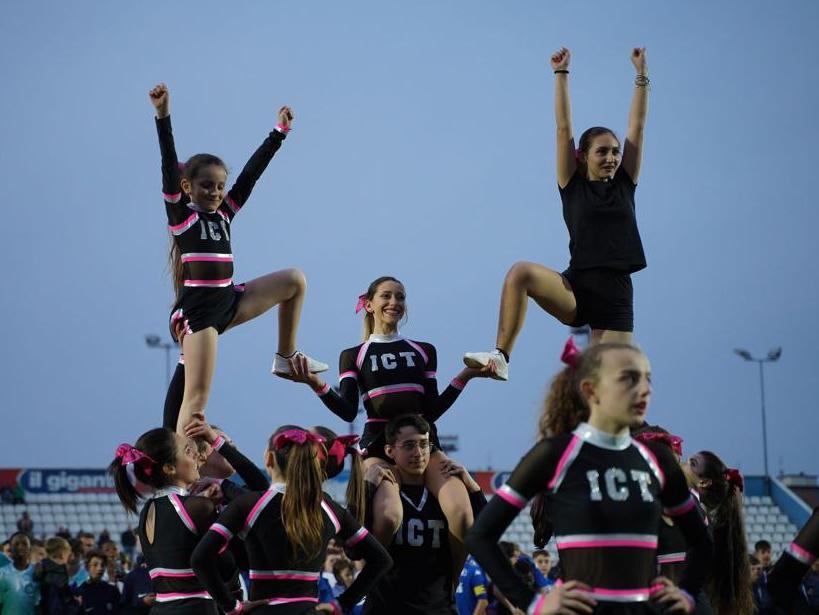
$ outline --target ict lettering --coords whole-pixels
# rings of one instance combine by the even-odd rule
[[[370,355],[371,365],[371,372],[377,372],[381,368],[388,370],[394,370],[402,363],[408,367],[415,367],[415,353],[411,351],[406,351],[397,353],[397,357],[395,353],[387,353],[380,355]],[[381,365],[379,367],[379,360]]]
[[[431,546],[433,548],[441,548],[441,536],[446,527],[444,520],[438,519],[425,520],[414,518],[405,519],[398,533],[395,535],[394,544],[401,546],[406,545],[413,547]]]
[[[603,484],[607,495],[610,500],[618,502],[626,501],[630,496],[629,480],[625,471],[619,468],[609,468],[603,473]],[[649,489],[651,482],[651,477],[648,472],[636,470],[630,470],[630,476],[631,482],[636,484],[639,488],[642,500],[646,502],[653,502],[654,498]],[[590,488],[590,501],[603,501],[603,496],[601,486],[600,473],[596,470],[589,470],[586,475]]]

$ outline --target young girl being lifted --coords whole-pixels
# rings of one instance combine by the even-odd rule
[[[170,118],[170,95],[166,85],[162,83],[150,90],[149,97],[156,111],[156,122],[162,159],[163,191],[169,228],[172,238],[171,265],[177,299],[171,317],[171,332],[180,342],[185,361],[184,368],[179,367],[170,388],[185,387],[175,427],[179,433],[196,416],[203,418],[214,373],[218,335],[279,305],[279,341],[272,372],[283,377],[290,374],[289,357],[302,356],[296,349],[296,334],[306,289],[305,276],[297,269],[287,269],[268,274],[243,284],[234,285],[230,225],[249,197],[254,186],[290,130],[294,114],[287,106],[279,109],[277,125],[247,162],[231,188],[226,191],[228,170],[222,159],[210,154],[195,154],[180,168],[175,149]],[[326,364],[304,357],[309,371],[318,372],[328,369]]]

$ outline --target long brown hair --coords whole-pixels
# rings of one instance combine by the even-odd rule
[[[162,470],[164,464],[174,464],[177,452],[176,438],[173,430],[165,428],[155,428],[141,435],[133,447],[143,455],[139,462],[133,464],[133,473],[137,481],[151,488],[161,488],[166,486],[166,476]],[[113,476],[117,494],[125,509],[135,514],[138,500],[144,497],[137,489],[137,485],[133,484],[128,475],[127,466],[118,450],[118,454],[108,467],[108,473]],[[120,448],[128,448],[128,445],[120,445]]]
[[[211,154],[203,154],[192,155],[185,163],[180,165],[180,170],[184,178],[191,182],[196,178],[200,170],[205,166],[214,165],[222,167],[228,174],[228,168],[221,158]],[[169,269],[173,284],[175,296],[175,301],[178,301],[183,287],[184,279],[184,271],[183,264],[181,260],[181,252],[174,239],[172,233],[169,237],[170,243],[168,262]]]
[[[598,372],[602,363],[602,355],[609,350],[630,350],[641,354],[640,348],[624,343],[599,343],[590,346],[575,357],[573,365],[568,365],[555,376],[547,393],[538,426],[540,439],[569,433],[575,429],[578,424],[589,419],[590,411],[587,401],[580,390],[580,383],[586,379],[596,381]]]
[[[286,431],[293,430],[307,431],[299,427],[289,425],[280,427],[270,438],[268,448],[274,455],[277,466],[284,475],[287,486],[284,493],[281,508],[282,522],[291,547],[291,552],[295,562],[309,562],[318,556],[323,545],[323,536],[324,522],[321,504],[323,499],[322,484],[324,476],[319,453],[322,443],[307,439],[303,444],[291,441],[280,442],[276,447],[277,436]]]
[[[327,452],[327,456],[324,464],[325,478],[329,479],[335,477],[343,470],[345,458],[350,457],[350,471],[346,491],[346,497],[347,509],[360,523],[364,524],[366,509],[366,493],[364,481],[364,468],[361,453],[356,444],[344,444],[341,440],[349,437],[340,436],[330,429],[323,426],[316,426],[311,429],[325,439],[324,447]],[[343,456],[340,460],[330,454],[335,447],[343,447]]]
[[[714,549],[713,572],[706,584],[706,591],[716,615],[743,615],[756,612],[750,579],[750,569],[743,515],[742,491],[735,481],[728,480],[729,468],[717,455],[709,451],[702,451],[697,454],[704,460],[698,478],[711,480],[711,484],[706,487],[697,487],[714,531]]]
[[[364,295],[367,300],[372,300],[374,297],[379,285],[385,282],[391,281],[403,285],[401,281],[394,277],[390,276],[381,276],[370,283],[366,292]],[[367,340],[374,330],[374,318],[373,314],[365,310],[365,313],[363,321],[363,340]],[[406,307],[405,309],[405,318],[406,316]]]

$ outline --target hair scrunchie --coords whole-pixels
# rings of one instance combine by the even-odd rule
[[[121,465],[125,467],[127,479],[137,493],[142,497],[148,497],[154,493],[155,489],[151,486],[139,480],[135,473],[135,466],[138,465],[147,476],[151,476],[153,471],[153,465],[157,463],[150,456],[129,444],[122,443],[118,446],[115,453],[115,458],[119,460]]]
[[[736,469],[730,468],[726,470],[724,475],[727,482],[737,488],[740,492],[744,492],[744,480],[742,474]]]
[[[581,354],[581,350],[576,345],[573,337],[569,337],[565,344],[560,358],[562,362],[572,368],[576,368],[578,362]]]

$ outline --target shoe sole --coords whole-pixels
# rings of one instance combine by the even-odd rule
[[[468,367],[476,369],[483,369],[487,364],[482,363],[474,358],[468,357],[464,357],[463,360],[464,364]],[[503,381],[508,381],[508,372],[505,376],[496,374],[491,375],[492,379]]]

